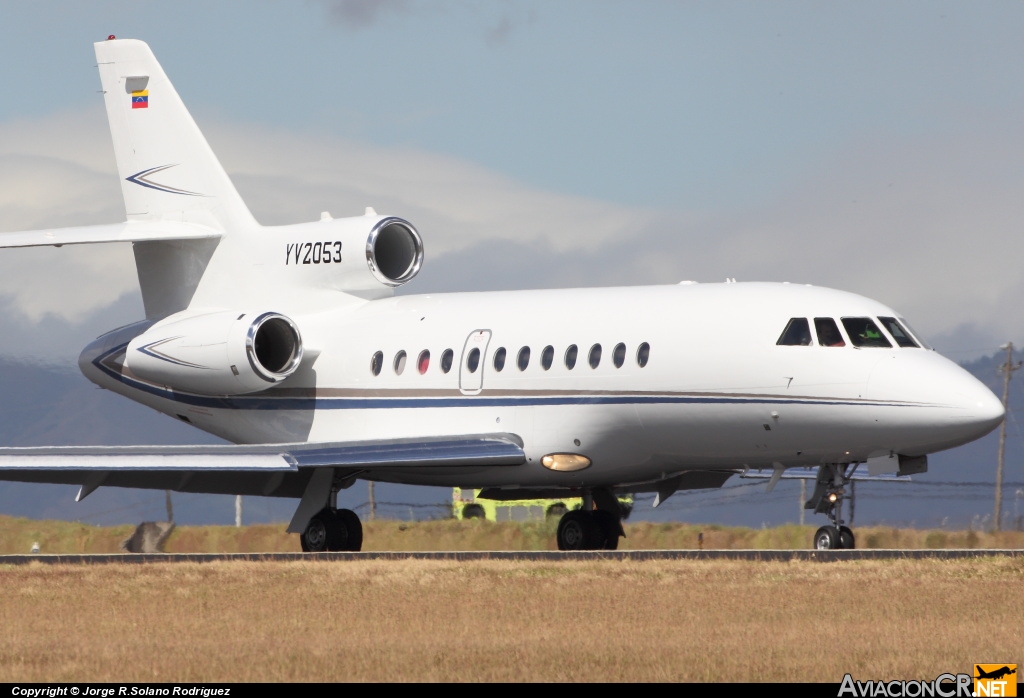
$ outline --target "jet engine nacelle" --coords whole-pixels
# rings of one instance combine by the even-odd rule
[[[384,286],[396,287],[405,284],[417,275],[422,265],[423,257],[423,245],[419,234],[409,222],[397,217],[387,217],[377,222],[370,230],[365,246],[367,265],[371,273]]]
[[[301,362],[303,351],[301,337],[297,327],[289,318],[274,312],[251,313],[215,310],[205,312],[190,310],[169,316],[129,342],[125,358],[126,368],[139,379],[169,387],[173,390],[208,395],[236,395],[257,392],[276,385],[293,374]]]

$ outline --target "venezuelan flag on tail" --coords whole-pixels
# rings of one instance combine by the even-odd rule
[[[132,109],[148,108],[148,90],[132,91]]]

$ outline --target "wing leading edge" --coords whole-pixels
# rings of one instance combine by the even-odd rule
[[[100,486],[116,486],[196,492],[274,496],[301,496],[310,469],[330,467],[355,471],[418,467],[517,466],[526,461],[521,439],[514,434],[497,433],[347,442],[189,446],[120,446],[14,447],[0,448],[0,480],[82,485],[79,500]]]

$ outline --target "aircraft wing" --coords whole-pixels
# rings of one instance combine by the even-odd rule
[[[526,461],[521,439],[513,433],[485,434],[338,442],[184,446],[86,446],[64,447],[0,447],[0,480],[83,485],[79,500],[99,486],[118,486],[229,494],[260,494],[270,496],[301,496],[310,469],[332,467],[358,473],[376,470],[417,467],[519,466]]]
[[[110,242],[130,242],[211,238],[219,237],[222,233],[212,228],[195,224],[169,221],[165,222],[139,222],[131,221],[117,224],[100,225],[19,232],[0,233],[0,248],[44,246],[56,246]]]

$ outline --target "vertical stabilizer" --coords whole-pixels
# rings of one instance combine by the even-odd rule
[[[228,232],[234,228],[255,225],[253,218],[147,44],[141,41],[112,39],[94,44],[128,220],[173,220],[203,224]]]

